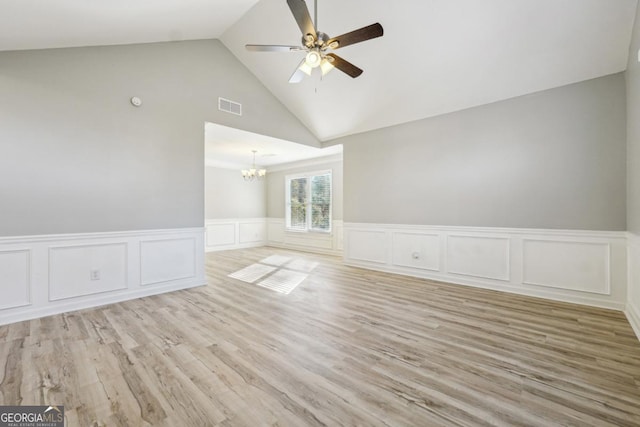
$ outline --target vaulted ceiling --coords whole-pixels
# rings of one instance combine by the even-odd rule
[[[386,31],[383,37],[340,49],[336,52],[365,71],[355,80],[334,69],[322,82],[317,74],[296,85],[289,84],[288,80],[305,53],[255,53],[244,50],[244,44],[296,44],[300,39],[300,32],[284,0],[261,0],[222,36],[223,43],[321,140],[357,133],[463,109],[622,71],[626,68],[636,0],[408,0],[394,2],[383,0],[319,0],[318,21],[320,30],[333,36],[379,21]]]
[[[0,0],[0,50],[8,50],[135,43],[210,38],[220,38],[231,52],[289,109],[321,140],[325,140],[455,111],[622,71],[626,68],[630,40],[637,0],[407,0],[396,2],[385,0],[318,0],[318,28],[332,37],[375,22],[381,22],[385,32],[383,37],[340,49],[336,53],[363,69],[363,75],[354,80],[335,69],[321,80],[318,73],[296,85],[288,83],[289,78],[304,56],[304,52],[282,53],[252,53],[245,50],[245,43],[299,45],[300,32],[284,0],[114,0],[106,2],[89,2],[82,0]],[[314,0],[308,0],[309,9],[313,11]]]
[[[259,0],[109,0],[105,1],[75,0],[0,0],[0,50],[44,49],[51,48],[127,44],[200,39],[218,38],[249,9]]]

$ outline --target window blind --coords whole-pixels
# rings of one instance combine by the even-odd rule
[[[324,171],[322,172],[295,175],[285,177],[286,187],[286,223],[288,229],[296,231],[310,231],[331,232],[331,208],[332,190],[331,172]]]

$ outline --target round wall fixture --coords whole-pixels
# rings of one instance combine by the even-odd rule
[[[135,96],[131,98],[130,101],[133,106],[138,107],[142,105],[142,101],[141,98]]]

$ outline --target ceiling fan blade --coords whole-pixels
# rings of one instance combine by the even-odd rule
[[[333,43],[337,42],[338,46],[331,48],[336,49],[382,36],[383,34],[383,27],[378,23],[370,25],[345,34],[329,39],[325,45],[330,47]]]
[[[302,33],[304,37],[305,35],[310,34],[313,36],[314,40],[318,38],[308,9],[305,0],[287,0],[287,3]]]
[[[305,48],[299,46],[279,45],[262,45],[248,44],[244,46],[250,51],[261,52],[285,52],[298,51],[305,50]]]
[[[345,73],[353,78],[360,76],[363,72],[363,70],[347,61],[336,55],[332,53],[325,55],[332,58],[331,64],[336,68]]]
[[[306,74],[300,68],[305,61],[305,59],[302,60],[302,61],[296,69],[296,70],[292,75],[289,80],[289,83],[297,83],[301,82],[304,78]]]

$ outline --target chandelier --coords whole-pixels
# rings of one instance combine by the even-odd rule
[[[251,168],[247,170],[245,169],[242,170],[242,175],[245,181],[252,181],[256,179],[263,179],[266,175],[266,169],[257,169],[255,163],[256,150],[252,150],[253,156],[253,163]]]

